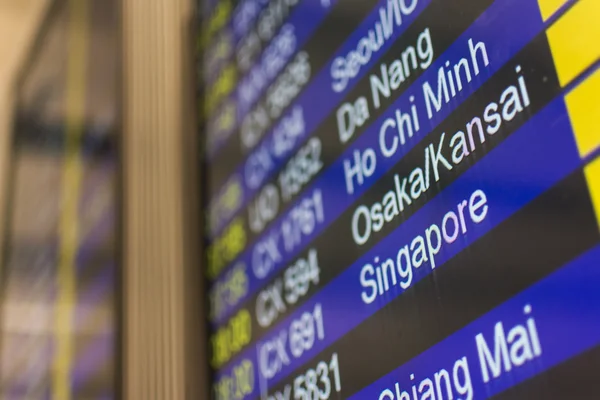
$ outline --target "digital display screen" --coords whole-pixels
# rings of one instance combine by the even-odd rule
[[[213,399],[369,399],[388,400],[600,398],[600,153],[600,2],[593,0],[265,0],[203,1],[199,5],[198,67],[203,169],[204,263],[210,307],[210,363],[213,370]]]

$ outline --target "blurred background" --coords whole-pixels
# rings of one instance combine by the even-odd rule
[[[194,111],[196,105],[193,75],[194,12],[191,0],[0,0],[0,184],[2,259],[0,274],[0,399],[169,399],[206,398],[203,326],[203,299],[197,265],[198,179]]]

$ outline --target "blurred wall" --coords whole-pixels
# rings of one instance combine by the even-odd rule
[[[194,104],[192,25],[193,2],[189,0],[123,0],[124,122],[124,176],[125,320],[126,328],[124,346],[126,361],[126,369],[124,398],[133,400],[164,399],[209,399],[205,351],[205,338],[202,334],[205,324],[201,306],[202,298],[198,259],[200,242],[197,232],[198,219],[196,146],[193,114]]]
[[[0,192],[6,188],[7,166],[9,152],[8,148],[12,124],[12,114],[14,98],[15,82],[18,72],[25,62],[49,5],[50,0],[0,0],[0,50]],[[0,209],[4,210],[6,196],[2,193],[0,197]],[[0,215],[0,226],[4,226],[4,211]],[[4,238],[0,237],[0,242]]]
[[[189,0],[121,0],[123,83],[121,114],[123,122],[123,294],[124,322],[122,359],[124,363],[123,398],[134,400],[208,398],[208,390],[201,284],[197,262],[199,242],[197,228],[198,193],[194,113],[192,24],[193,2]],[[0,191],[5,191],[10,137],[15,96],[14,89],[15,79],[30,52],[51,0],[0,0],[0,94]],[[4,211],[7,193],[0,193],[0,206]]]
[[[4,197],[8,203],[3,245],[4,252],[1,278],[2,294],[0,354],[2,361],[0,389],[3,398],[60,399],[115,398],[118,332],[117,322],[118,284],[120,271],[118,233],[118,152],[120,103],[121,91],[118,83],[120,50],[119,2],[115,0],[53,0],[36,32],[34,46],[28,49],[19,42],[27,54],[14,71],[19,79],[7,86],[7,98],[12,104],[11,142],[5,154],[9,157]],[[13,31],[5,36],[12,39]]]

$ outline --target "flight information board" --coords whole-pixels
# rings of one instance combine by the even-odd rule
[[[212,394],[215,399],[343,399],[420,400],[506,398],[600,398],[600,154],[600,2],[593,0],[206,0],[199,3],[198,74],[203,169],[204,264],[210,307],[210,363],[214,372]]]

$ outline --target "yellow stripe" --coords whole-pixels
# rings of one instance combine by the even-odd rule
[[[593,162],[586,166],[584,170],[588,185],[591,197],[592,203],[594,207],[596,214],[597,221],[600,228],[600,158],[596,158]]]
[[[598,42],[600,35],[600,0],[582,0],[577,3],[553,25],[549,28],[547,33],[557,72],[561,85],[566,86],[589,66],[600,57],[600,46]]]
[[[232,4],[230,0],[223,0],[219,1],[211,18],[207,23],[207,29],[205,29],[202,39],[201,47],[204,49],[210,44],[213,37],[218,31],[222,29],[226,22],[228,21],[233,9]]]
[[[567,107],[580,155],[583,158],[600,146],[600,68],[569,93],[565,97]]]
[[[78,203],[82,171],[80,145],[84,127],[85,111],[86,52],[88,36],[88,0],[69,0],[67,79],[66,84],[65,149],[61,196],[62,200],[59,226],[60,244],[57,277],[57,298],[55,306],[55,349],[52,376],[52,394],[54,400],[68,400],[72,399],[70,375],[73,357],[74,330],[73,323],[73,312],[76,299],[76,258],[79,234],[78,230]]]
[[[539,5],[542,17],[544,21],[548,20],[551,16],[555,14],[563,5],[567,3],[568,0],[538,0]]]

